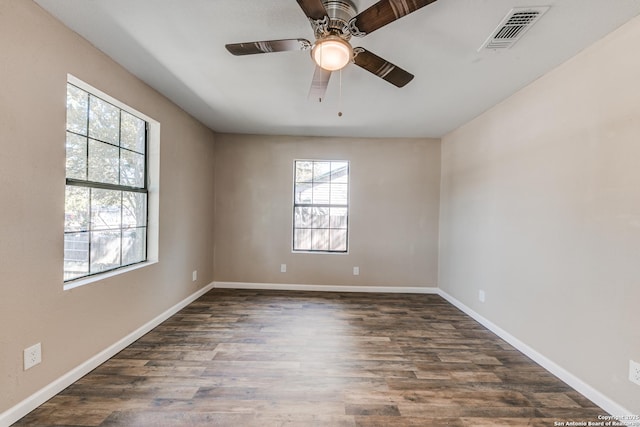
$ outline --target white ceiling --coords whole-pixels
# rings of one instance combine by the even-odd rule
[[[415,79],[401,90],[352,64],[342,70],[342,97],[340,102],[338,73],[333,75],[323,104],[306,99],[315,67],[308,52],[286,52],[237,57],[228,53],[223,45],[229,43],[286,38],[304,38],[313,41],[313,31],[295,0],[34,0],[40,5],[134,74],[217,132],[298,135],[377,137],[439,137],[467,122],[640,13],[640,0],[440,0],[390,24],[363,38],[352,38],[352,46],[362,46],[415,75]],[[551,6],[549,10],[510,50],[477,50],[512,7]],[[354,0],[359,12],[363,11],[377,0]]]

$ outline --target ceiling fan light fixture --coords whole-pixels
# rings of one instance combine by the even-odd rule
[[[317,41],[313,47],[311,53],[313,59],[318,66],[329,71],[336,71],[345,67],[353,58],[353,50],[351,46],[348,42],[337,36],[331,35]]]

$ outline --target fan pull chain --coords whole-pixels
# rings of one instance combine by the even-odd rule
[[[323,49],[320,49],[320,64],[323,64]],[[321,95],[323,96],[319,97],[319,103],[322,103],[323,97],[326,95]],[[320,67],[322,66],[320,65],[319,65]]]
[[[339,72],[339,106],[338,117],[342,117],[343,113],[342,112],[342,69],[340,69]]]

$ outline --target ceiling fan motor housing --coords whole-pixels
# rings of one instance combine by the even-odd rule
[[[348,26],[349,21],[358,13],[355,6],[350,0],[323,0],[322,2],[329,18],[328,29],[328,34],[336,35],[346,40],[352,38]]]

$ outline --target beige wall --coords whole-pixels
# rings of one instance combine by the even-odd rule
[[[438,140],[420,139],[360,139],[238,135],[216,135],[215,281],[326,285],[415,286],[437,286],[438,213],[440,170],[440,144]],[[291,252],[292,226],[293,164],[295,159],[334,159],[350,161],[350,230],[348,254],[306,254]],[[360,266],[360,276],[353,276],[353,266]],[[287,273],[280,273],[281,263],[287,264]]]
[[[470,123],[443,138],[442,155],[440,285],[442,289],[634,413],[640,413],[640,388],[627,380],[629,359],[640,361],[640,99],[640,56],[636,55],[640,39],[640,19],[636,19]],[[478,302],[478,290],[486,291],[486,303]]]
[[[28,0],[0,0],[0,13],[0,157],[0,414],[212,281],[213,237],[213,134],[166,99],[138,80]],[[65,166],[65,101],[67,72],[161,122],[160,231],[159,263],[136,271],[68,291],[63,291],[62,275]],[[43,363],[27,371],[22,370],[22,350],[38,342],[42,343]],[[191,282],[191,272],[198,269],[199,281]]]

